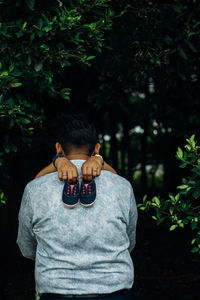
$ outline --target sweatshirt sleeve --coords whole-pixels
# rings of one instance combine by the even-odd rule
[[[129,251],[130,252],[132,251],[135,245],[136,241],[136,228],[138,216],[137,208],[135,199],[132,187],[130,187],[130,200],[129,198],[130,203],[129,218],[129,222],[127,228],[127,233],[129,237],[130,242]]]
[[[32,222],[33,212],[31,202],[31,198],[28,189],[27,185],[26,187],[23,194],[23,195],[19,212],[18,217],[19,224],[18,226],[18,230],[17,243],[23,256],[30,259],[34,260],[35,258],[36,246],[37,245],[35,237],[32,228]]]

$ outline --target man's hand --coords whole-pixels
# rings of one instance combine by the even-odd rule
[[[58,172],[58,176],[60,180],[65,181],[66,179],[69,183],[76,182],[78,178],[78,171],[75,165],[72,163],[66,158],[62,157],[58,157],[55,162],[55,166],[56,166]]]
[[[58,157],[55,162],[55,165],[57,169],[59,179],[63,181],[67,180],[70,183],[75,182],[78,178],[78,172],[76,166],[72,163],[66,158],[62,157]],[[82,177],[84,180],[91,181],[93,176],[96,177],[100,175],[102,167],[102,159],[99,157],[91,156],[87,161],[83,163],[82,168]]]
[[[67,158],[60,157],[55,160],[56,170],[52,162],[51,164],[50,164],[41,170],[34,178],[38,178],[45,175],[56,171],[57,168],[59,179],[63,181],[67,180],[71,182],[75,182],[78,178],[78,172],[76,166],[70,162]],[[116,174],[118,173],[109,165],[104,161],[104,165],[102,167],[102,161],[101,157],[93,156],[92,155],[82,166],[82,172],[84,180],[86,180],[91,181],[93,175],[95,177],[100,176],[101,170],[106,170]]]
[[[102,159],[101,157],[91,156],[88,160],[83,163],[82,168],[82,177],[84,180],[91,181],[92,179],[92,177],[96,177],[100,175],[102,167]]]

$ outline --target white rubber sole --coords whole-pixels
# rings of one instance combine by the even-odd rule
[[[76,204],[72,205],[70,205],[63,203],[64,205],[65,206],[69,208],[73,208],[77,206],[78,205],[78,201]]]
[[[79,201],[80,204],[85,207],[89,207],[93,205],[96,201],[96,200],[95,198],[94,202],[93,202],[90,204],[84,204],[80,202],[82,201]]]

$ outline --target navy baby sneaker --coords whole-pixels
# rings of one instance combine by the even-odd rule
[[[95,202],[96,194],[96,186],[94,178],[93,177],[92,181],[86,181],[82,180],[81,184],[80,193],[80,204],[86,207],[92,206]]]
[[[75,207],[78,203],[79,197],[79,183],[78,181],[74,183],[70,184],[66,181],[65,182],[63,190],[62,198],[64,205],[71,208]]]

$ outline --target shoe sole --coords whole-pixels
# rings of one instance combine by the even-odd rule
[[[89,207],[93,205],[96,201],[96,200],[95,198],[94,202],[93,202],[89,204],[83,204],[80,200],[79,202],[82,206],[87,207]]]
[[[78,201],[76,204],[72,205],[70,205],[63,203],[63,205],[67,207],[72,208],[76,207],[78,205]]]

